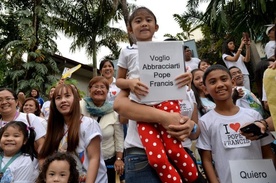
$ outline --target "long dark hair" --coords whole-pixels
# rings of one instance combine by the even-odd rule
[[[71,106],[70,113],[70,120],[71,118],[70,124],[68,127],[68,144],[67,151],[70,152],[74,152],[77,147],[79,143],[80,118],[81,116],[79,100],[79,96],[76,90],[69,84],[59,84],[56,88],[52,98],[51,100],[50,109],[50,113],[48,121],[47,132],[46,138],[39,155],[40,158],[45,158],[53,153],[58,150],[59,144],[62,139],[64,135],[64,129],[65,121],[63,115],[58,111],[55,100],[57,96],[61,93],[63,93],[63,88],[67,92],[71,92],[74,97],[73,102]]]
[[[68,153],[65,153],[57,152],[52,155],[47,157],[44,162],[42,166],[41,172],[40,173],[36,181],[36,183],[45,183],[46,178],[46,174],[50,164],[54,161],[56,160],[59,161],[67,161],[70,167],[70,174],[69,178],[68,183],[75,183],[79,182],[79,173],[76,167],[76,162],[74,158]]]
[[[36,134],[33,128],[26,125],[24,122],[20,121],[9,121],[5,126],[0,129],[0,140],[7,129],[9,127],[17,128],[20,132],[21,131],[24,137],[23,141],[27,143],[23,143],[23,144],[20,150],[24,155],[28,155],[30,156],[32,160],[37,157],[37,154],[34,147],[34,143],[36,135]],[[0,146],[0,151],[3,152],[3,150]]]
[[[222,49],[222,53],[225,54],[232,56],[233,56],[235,55],[231,52],[236,52],[236,46],[235,46],[235,50],[233,51],[230,50],[228,46],[229,41],[230,42],[233,42],[235,44],[235,40],[232,38],[227,39],[226,41],[224,41]]]

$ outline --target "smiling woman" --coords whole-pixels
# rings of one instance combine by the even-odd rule
[[[115,168],[107,168],[108,180],[109,183],[115,183],[115,173],[122,175],[124,171],[123,152],[123,144],[124,140],[123,137],[124,133],[122,124],[119,123],[118,114],[113,111],[113,104],[107,101],[106,100],[109,89],[109,81],[102,76],[97,76],[91,79],[89,83],[89,87],[90,97],[84,98],[86,104],[84,114],[97,120],[100,126],[103,135],[102,148],[103,155],[105,162],[106,166]],[[103,73],[110,75],[110,71],[108,71]]]

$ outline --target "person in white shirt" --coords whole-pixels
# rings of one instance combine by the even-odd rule
[[[267,59],[274,59],[275,61],[275,55],[274,57],[275,51],[275,43],[276,45],[275,38],[275,26],[274,24],[270,24],[270,26],[269,24],[266,30],[266,34],[269,38],[269,42],[265,45],[265,52]]]
[[[187,71],[191,71],[198,68],[198,65],[200,61],[200,59],[193,57],[192,56],[192,52],[188,46],[184,46],[184,56],[185,66]]]

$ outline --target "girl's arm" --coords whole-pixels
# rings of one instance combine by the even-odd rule
[[[225,59],[227,61],[233,62],[237,62],[238,58],[239,58],[242,51],[242,49],[245,43],[244,40],[242,40],[240,45],[239,48],[234,56],[229,56],[231,55],[226,56]]]
[[[100,150],[100,145],[101,141],[99,136],[95,136],[90,142],[86,149],[89,161],[87,172],[86,181],[86,183],[94,183],[96,180],[97,175],[100,163],[100,155],[101,157]]]
[[[207,178],[209,182],[214,183],[219,183],[219,181],[217,177],[216,172],[212,163],[212,156],[211,151],[207,150],[199,150],[202,162],[203,167]]]
[[[275,157],[275,156],[271,148],[270,144],[268,144],[266,145],[261,147],[262,151],[263,159],[272,159],[272,160],[274,164],[274,166],[276,166]]]
[[[250,41],[248,41],[248,43],[246,45],[246,54],[244,58],[243,59],[244,62],[249,62],[250,60]]]
[[[130,89],[130,91],[134,93],[139,99],[140,97],[138,96],[146,96],[146,95],[148,92],[148,87],[137,79],[126,79],[127,75],[127,69],[121,68],[123,67],[118,67],[117,77],[116,82],[117,87],[119,87],[121,89]]]

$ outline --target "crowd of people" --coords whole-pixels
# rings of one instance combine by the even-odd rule
[[[275,53],[275,24],[268,26],[266,33],[270,40],[266,47],[268,60],[260,61],[256,66],[255,78],[258,92],[257,96],[251,92],[249,73],[244,63],[250,61],[250,39],[242,38],[238,48],[233,39],[225,40],[222,58],[226,66],[218,65],[211,65],[208,59],[200,59],[193,57],[192,52],[188,46],[183,47],[185,71],[174,80],[178,88],[184,88],[183,98],[177,100],[155,101],[148,103],[141,102],[141,98],[149,93],[149,87],[139,80],[138,48],[136,44],[123,48],[118,60],[118,70],[116,78],[113,62],[106,59],[101,61],[99,70],[102,75],[93,77],[87,85],[89,93],[87,97],[81,97],[77,87],[63,78],[49,88],[49,98],[45,103],[37,88],[33,88],[28,96],[21,91],[17,95],[13,90],[6,88],[0,88],[0,112],[1,116],[0,145],[0,182],[29,183],[50,183],[54,182],[67,183],[116,183],[120,182],[133,183],[149,182],[154,183],[180,183],[184,182],[195,183],[231,183],[231,172],[229,164],[229,160],[270,159],[275,163],[275,152],[271,146],[274,138],[270,131],[274,131],[273,118],[269,115],[275,103],[271,102],[271,90],[267,85],[267,81],[263,82],[263,74],[276,68]],[[159,27],[154,13],[146,7],[140,7],[135,9],[129,18],[128,26],[128,32],[134,36],[137,41],[151,41]],[[263,135],[261,136],[239,130],[244,127],[253,122]],[[241,141],[244,143],[230,143],[229,134],[236,141]],[[200,158],[203,170],[198,167],[198,158]],[[195,157],[195,153],[199,153],[201,157]],[[197,151],[192,147],[196,143]]]

